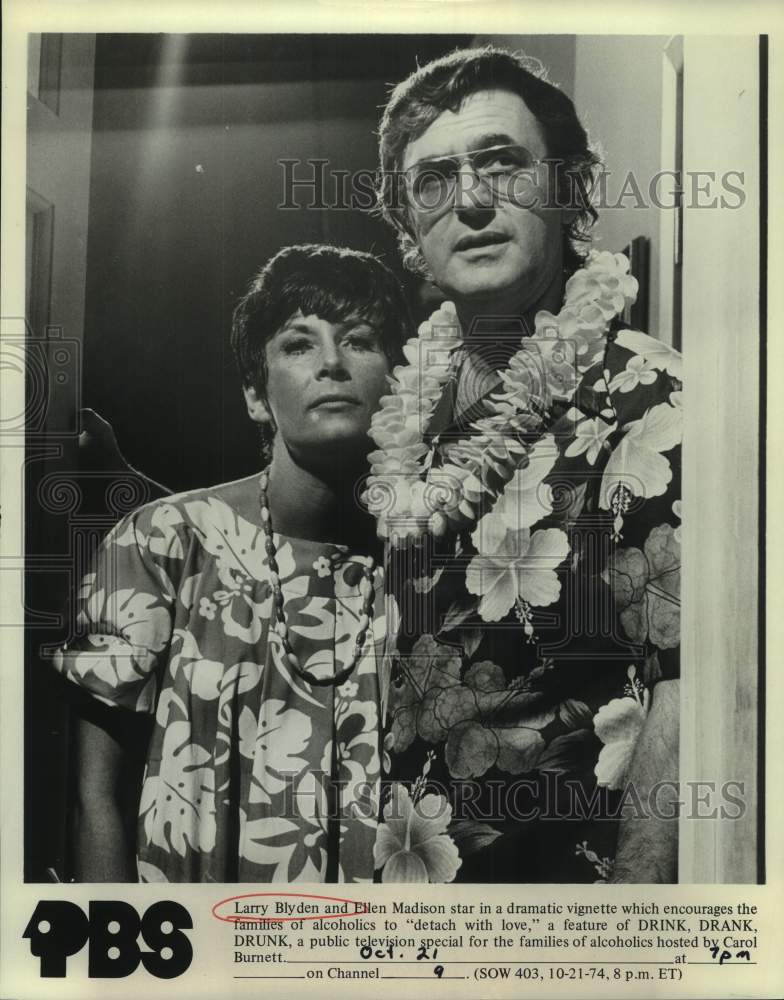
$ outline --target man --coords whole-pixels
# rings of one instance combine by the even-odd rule
[[[260,476],[158,499],[125,517],[106,538],[79,592],[79,638],[58,653],[55,665],[95,702],[83,711],[77,739],[76,877],[85,881],[175,881],[367,881],[372,879],[380,763],[378,658],[385,638],[378,539],[371,517],[355,510],[354,484],[367,466],[368,428],[411,321],[395,276],[372,255],[326,246],[305,246],[282,249],[260,272],[235,310],[232,339],[250,419],[260,425],[271,460]],[[145,775],[131,784],[124,771],[130,746],[141,744]],[[123,797],[131,799],[135,823],[122,814]]]
[[[388,881],[674,881],[677,843],[671,782],[677,781],[680,383],[678,356],[643,334],[611,329],[635,288],[621,261],[606,253],[580,271],[579,245],[596,217],[587,200],[597,162],[569,99],[515,55],[492,48],[457,52],[422,67],[394,89],[380,127],[383,215],[397,227],[406,264],[431,278],[454,304],[460,329],[446,306],[405,350],[411,364],[398,378],[394,395],[374,420],[375,453],[368,497],[390,542],[387,587],[401,613],[401,627],[387,717],[392,792],[376,846],[376,863]]]

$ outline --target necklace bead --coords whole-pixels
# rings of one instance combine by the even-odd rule
[[[269,571],[270,586],[273,594],[273,630],[280,640],[286,660],[294,672],[309,684],[317,686],[338,685],[347,679],[353,671],[364,649],[372,614],[374,597],[374,562],[371,558],[363,568],[363,575],[359,582],[359,590],[363,603],[358,622],[358,629],[349,663],[334,674],[327,677],[317,677],[302,667],[297,656],[292,649],[289,640],[289,630],[284,617],[284,597],[280,580],[267,493],[269,478],[266,469],[259,478],[259,497],[262,527]],[[336,557],[333,553],[331,560],[334,566]]]

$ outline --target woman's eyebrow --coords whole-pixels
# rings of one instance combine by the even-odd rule
[[[361,328],[365,328],[371,332],[378,332],[376,324],[369,320],[361,316],[351,315],[340,322],[341,333],[350,332]]]
[[[308,325],[302,321],[293,320],[282,325],[275,333],[272,338],[281,336],[287,333],[298,333],[307,334],[312,336],[315,335],[313,330]]]

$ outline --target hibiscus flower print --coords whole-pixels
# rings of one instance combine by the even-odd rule
[[[435,692],[432,703],[433,727],[439,726],[439,739],[445,739],[445,758],[452,776],[459,779],[479,777],[495,766],[510,774],[520,774],[534,769],[545,746],[541,731],[555,716],[554,710],[538,711],[541,696],[507,684],[502,668],[490,660],[472,665],[466,673],[462,684]]]
[[[453,881],[461,864],[457,847],[447,832],[452,813],[451,807],[444,796],[430,793],[413,798],[405,786],[395,782],[392,787],[389,800],[383,811],[384,822],[378,827],[374,850],[375,869],[381,870],[381,881],[387,883],[444,883]]]
[[[221,618],[226,635],[251,643],[256,643],[260,639],[265,622],[268,620],[271,609],[271,589],[265,586],[262,601],[254,600],[255,586],[251,579],[237,571],[233,570],[221,575],[230,580],[227,588],[214,591],[211,606],[221,608]]]
[[[642,550],[632,547],[618,550],[612,556],[603,577],[612,589],[616,606],[620,611],[620,621],[628,637],[635,642],[650,641],[663,650],[678,647],[680,640],[680,544],[676,535],[677,530],[667,523],[652,528]]]
[[[612,510],[614,497],[619,487],[639,498],[646,499],[662,495],[673,478],[669,460],[663,455],[680,444],[682,432],[682,410],[667,403],[661,403],[650,408],[642,418],[630,422],[624,429],[626,433],[609,458],[605,468],[601,486],[600,506],[606,510]]]
[[[604,745],[599,755],[595,768],[597,784],[615,790],[622,790],[637,740],[647,717],[649,705],[649,691],[637,680],[635,666],[630,666],[628,672],[627,696],[615,699],[600,708],[594,719],[594,731]]]
[[[489,622],[500,621],[507,615],[518,599],[534,607],[544,607],[558,600],[561,586],[555,570],[565,559],[569,551],[567,535],[559,529],[551,528],[538,530],[532,533],[528,528],[516,531],[508,530],[496,553],[477,555],[470,562],[466,576],[466,589],[481,598],[478,610],[483,620]]]
[[[390,732],[391,744],[397,753],[407,749],[417,734],[433,743],[440,738],[441,727],[432,728],[432,699],[434,693],[444,687],[460,683],[461,656],[454,647],[437,642],[431,634],[419,637],[408,656],[401,657],[398,663],[397,677],[390,684],[388,712],[392,720]]]

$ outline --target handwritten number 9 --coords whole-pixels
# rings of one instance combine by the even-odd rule
[[[437,978],[442,978],[444,971],[444,967],[441,965],[436,965],[433,970]]]

